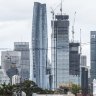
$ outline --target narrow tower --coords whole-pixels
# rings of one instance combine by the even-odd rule
[[[47,43],[48,45],[47,41],[48,43],[47,30],[47,19],[46,8],[46,4],[42,4],[37,2],[34,3],[33,13],[33,17],[32,32],[32,53],[33,57],[32,55],[33,60],[32,61],[33,69],[32,71],[34,80],[38,86],[44,89],[46,88],[46,82],[45,77],[46,79],[46,73],[47,53],[48,46]]]

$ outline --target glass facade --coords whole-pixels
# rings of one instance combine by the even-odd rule
[[[69,84],[69,19],[68,21],[69,17],[68,15],[56,15],[55,20],[54,19],[51,23],[52,25],[52,29],[53,31],[51,37],[51,44],[52,48],[51,53],[52,63],[52,67],[53,83],[53,90],[57,88],[61,85],[64,85]]]
[[[8,84],[10,83],[10,78],[9,78],[4,70],[5,69],[0,69],[0,84],[5,84],[3,83]]]
[[[15,42],[14,45],[14,50],[20,52],[21,52],[21,61],[20,62],[21,70],[20,74],[22,81],[27,80],[29,80],[30,74],[30,53],[29,46],[29,42]]]
[[[10,76],[10,79],[13,75],[20,74],[21,69],[20,68],[21,54],[20,52],[14,51],[2,51],[1,56],[1,68],[4,69],[4,70],[7,74],[9,78]]]
[[[91,47],[90,45],[91,49],[90,47],[91,57],[91,74],[90,72],[91,76],[91,82],[93,82],[93,79],[96,79],[96,31],[91,31],[90,37]]]
[[[80,57],[79,48],[80,44],[78,43],[73,42],[69,43],[69,72],[70,76],[69,80],[70,78],[70,83],[76,84],[79,85],[80,83]]]
[[[70,52],[69,55],[69,63],[70,61],[69,66],[69,74],[72,75],[76,75],[80,76],[80,59],[79,48],[80,44],[78,43],[70,43],[69,46],[70,51],[68,52]]]
[[[47,31],[47,19],[46,8],[46,4],[42,4],[37,2],[34,3],[33,13],[33,17],[32,32],[32,59],[33,59],[32,61],[33,65],[31,67],[33,66],[33,71],[32,69],[33,73],[32,71],[33,75],[33,79],[39,87],[46,89],[44,88],[46,88],[45,84],[46,86],[46,79],[45,81],[46,77],[46,72],[47,58],[47,54],[48,44],[47,46],[48,42]]]
[[[87,57],[83,55],[81,57],[81,66],[88,66],[86,65],[87,63]]]

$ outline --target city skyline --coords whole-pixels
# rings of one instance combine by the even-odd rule
[[[18,0],[14,1],[10,0],[0,0],[0,33],[1,31],[0,38],[0,48],[6,48],[13,49],[13,42],[26,41],[30,42],[31,40],[31,35],[32,27],[31,29],[32,23],[32,16],[33,2],[35,1],[35,2],[37,1],[42,3],[46,3],[48,8],[47,7],[48,21],[48,32],[50,37],[49,38],[51,37],[51,30],[50,23],[52,18],[51,9],[50,7],[53,7],[53,10],[60,2],[60,0],[52,0],[54,1],[49,0],[30,0]],[[96,25],[96,21],[95,16],[96,18],[95,8],[96,10],[95,3],[96,1],[94,0],[78,0],[80,1],[74,0],[72,1],[68,0],[64,0],[63,5],[63,13],[65,13],[69,15],[70,17],[70,19],[69,19],[71,23],[70,26],[70,34],[72,28],[71,28],[73,21],[74,17],[74,13],[76,10],[77,14],[76,17],[75,32],[76,34],[74,35],[78,38],[74,38],[76,39],[79,38],[80,28],[82,29],[82,42],[85,43],[89,42],[90,42],[90,31],[94,31],[96,30],[95,25]],[[90,62],[89,58],[90,56],[90,48],[89,43],[83,46],[82,51],[83,49],[83,54],[88,56],[87,60],[89,64]],[[60,12],[59,10],[60,8],[58,7],[56,11],[55,9],[55,13],[59,13]],[[50,45],[52,44],[49,44],[49,50],[51,50]],[[93,4],[92,5],[92,6],[89,5]],[[85,6],[86,3],[86,8]],[[51,41],[50,39],[49,41]],[[54,7],[53,6],[54,4]]]

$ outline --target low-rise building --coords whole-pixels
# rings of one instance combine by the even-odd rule
[[[16,75],[12,76],[12,85],[17,84],[21,83],[20,82],[20,76],[19,75]]]

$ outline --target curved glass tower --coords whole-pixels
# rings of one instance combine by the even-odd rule
[[[33,76],[34,80],[38,86],[44,89],[46,88],[46,79],[45,81],[46,77],[46,73],[47,57],[47,51],[48,47],[47,43],[48,45],[47,41],[48,42],[47,38],[48,40],[47,33],[47,19],[46,8],[46,4],[42,4],[37,2],[34,3],[33,13],[33,17],[32,32],[32,55],[33,55],[32,57],[33,61],[32,59],[33,65]]]

